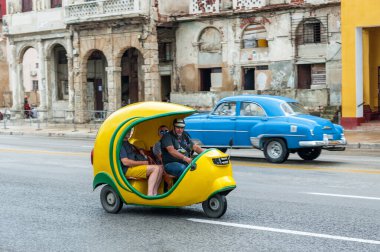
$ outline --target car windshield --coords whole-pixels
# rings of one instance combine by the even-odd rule
[[[286,103],[282,103],[281,106],[283,110],[286,114],[292,115],[297,114],[309,114],[307,110],[299,103],[295,102],[284,102]]]

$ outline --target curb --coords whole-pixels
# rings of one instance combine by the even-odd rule
[[[58,137],[72,139],[88,139],[95,140],[96,136],[95,134],[87,133],[89,134],[77,132],[79,133],[74,132],[70,133],[47,132],[43,132],[39,131],[35,132],[28,132],[10,131],[6,132],[2,131],[1,130],[0,135],[11,135],[24,136],[22,135],[29,136],[34,136],[53,137]]]
[[[352,144],[347,144],[346,148],[349,149],[372,149],[372,150],[376,149],[380,149],[380,143],[350,143]]]

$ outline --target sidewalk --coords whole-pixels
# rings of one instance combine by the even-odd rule
[[[13,125],[6,125],[6,129],[4,126],[3,121],[0,121],[0,135],[31,135],[35,136],[56,137],[62,137],[76,139],[90,139],[94,140],[96,136],[97,131],[100,125],[99,124],[93,125],[94,124],[78,125],[75,126],[71,124],[61,125],[53,124],[53,125],[42,123],[39,125],[35,124]],[[348,143],[347,148],[350,149],[367,149],[380,150],[380,131],[358,131],[346,130],[345,135]]]

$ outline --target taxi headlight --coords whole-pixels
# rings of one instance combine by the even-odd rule
[[[213,158],[213,163],[216,165],[228,165],[230,162],[230,158],[228,155],[227,157]]]

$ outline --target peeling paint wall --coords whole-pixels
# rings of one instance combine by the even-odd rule
[[[173,92],[190,91],[197,92],[200,88],[200,77],[199,68],[222,66],[222,86],[217,91],[234,93],[239,90],[244,91],[244,69],[255,68],[255,90],[260,91],[277,92],[277,90],[292,90],[298,88],[297,64],[314,64],[321,63],[325,65],[326,71],[326,83],[322,85],[315,85],[311,88],[324,90],[320,92],[309,89],[300,91],[303,95],[302,99],[309,105],[320,102],[319,106],[339,105],[341,101],[340,95],[341,85],[340,29],[340,5],[333,6],[322,6],[318,8],[288,9],[272,13],[260,12],[247,16],[219,16],[204,18],[208,16],[193,17],[194,20],[184,22],[178,21],[178,27],[176,33],[176,63],[176,71],[179,87]],[[295,43],[293,26],[308,17],[325,18],[328,24],[328,42],[300,45]],[[202,42],[199,38],[203,30],[211,27],[218,30],[221,35],[221,62],[214,56],[202,54]],[[266,34],[266,42],[268,46],[244,48],[244,33],[246,28],[252,24],[258,24],[265,28]],[[268,1],[269,4],[284,4],[288,3],[299,4],[309,3],[314,4],[328,3],[325,1]],[[170,99],[175,102],[181,102],[183,97],[177,100],[177,93]],[[323,97],[317,97],[305,95],[309,90],[312,95],[323,95]],[[203,93],[199,91],[196,95],[203,97]],[[268,70],[259,70],[264,66]]]

